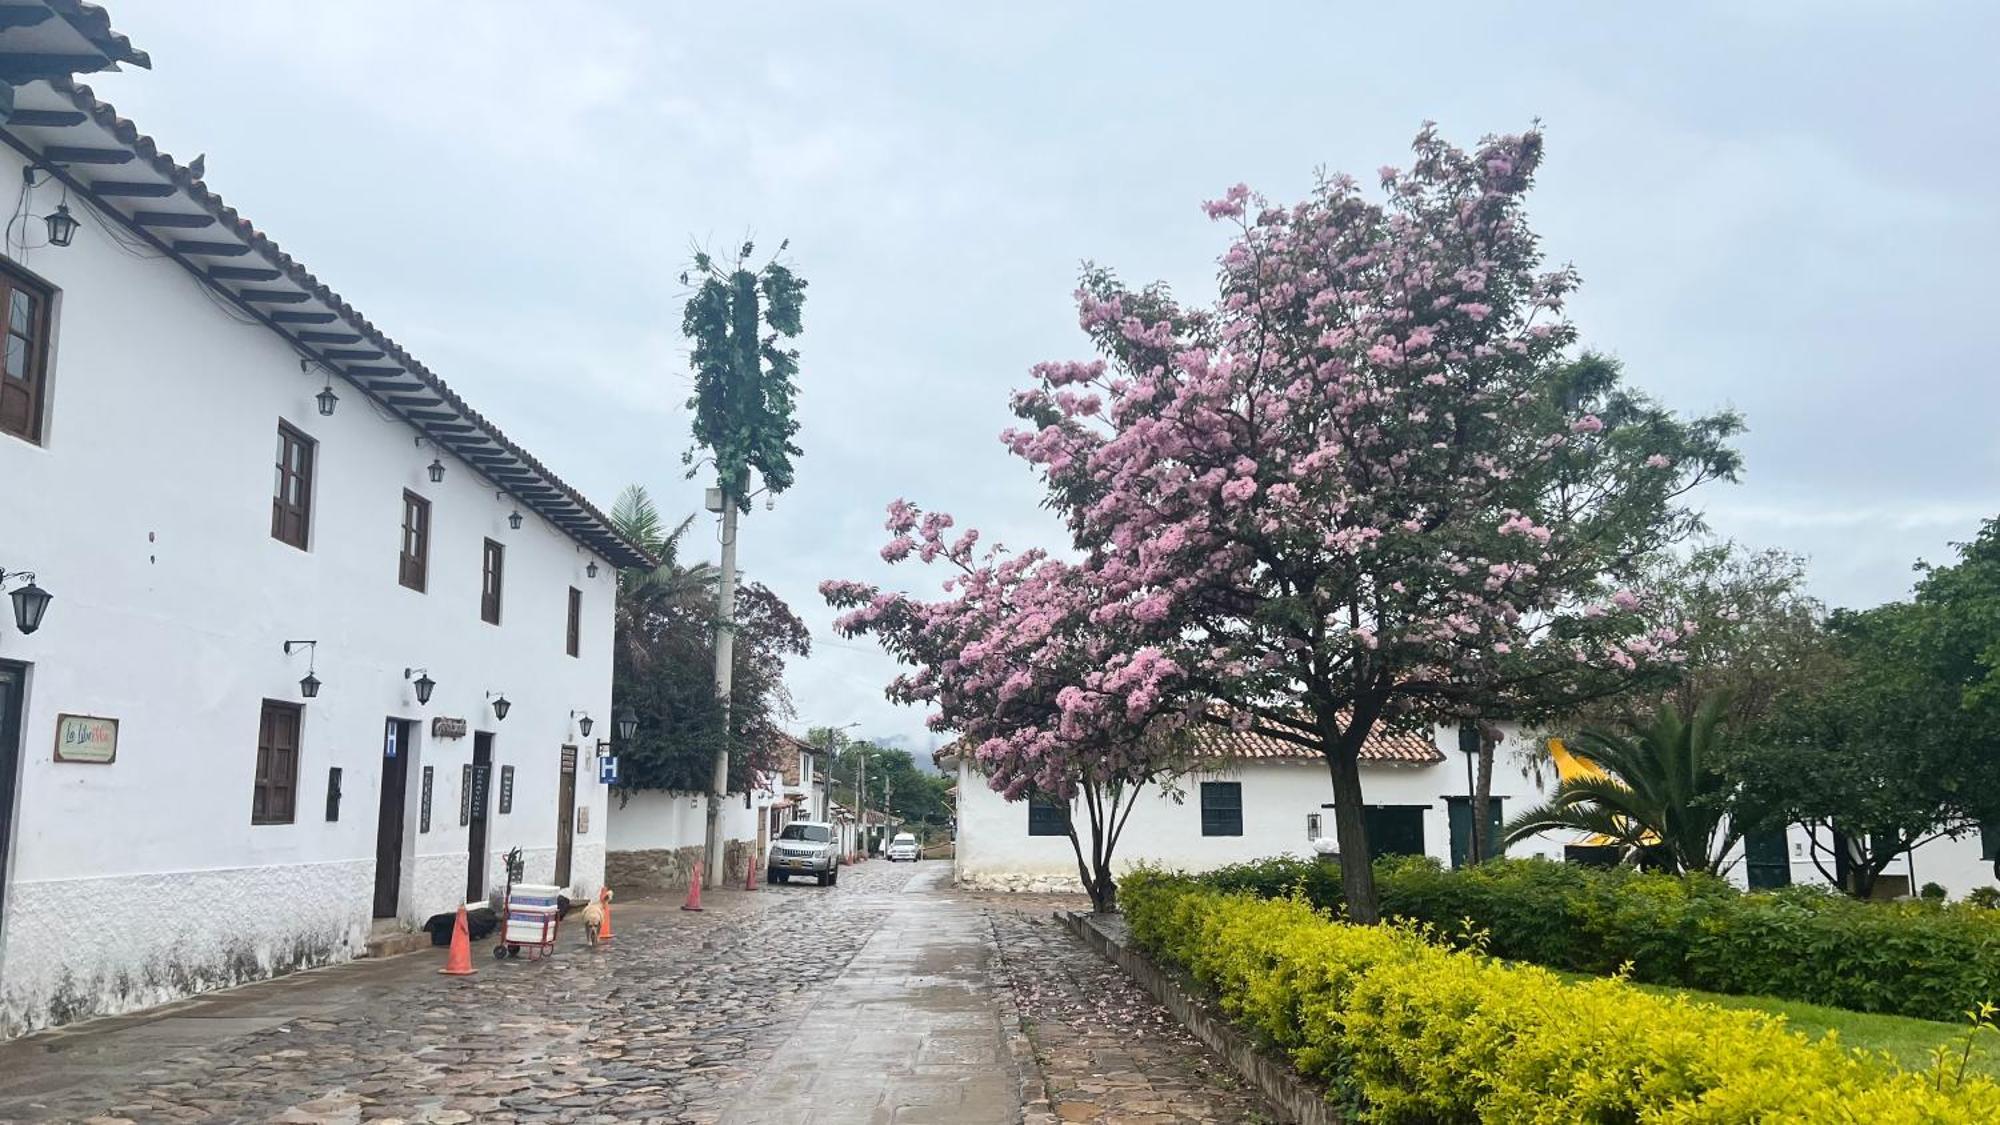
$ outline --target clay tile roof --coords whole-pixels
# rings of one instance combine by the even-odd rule
[[[4,126],[22,149],[90,199],[93,211],[116,216],[130,229],[255,320],[286,339],[306,363],[339,378],[409,424],[435,449],[446,450],[578,543],[620,568],[656,565],[644,550],[620,536],[601,511],[476,411],[438,377],[204,185],[201,170],[181,165],[87,87],[57,76],[17,91],[17,109],[31,109],[30,126],[20,125],[21,115]]]
[[[98,5],[80,0],[40,0],[41,4],[60,17],[107,57],[111,63],[126,63],[150,69],[152,63],[147,53],[134,47],[128,38],[111,27],[109,13]]]
[[[1200,756],[1241,760],[1311,760],[1320,758],[1318,751],[1273,736],[1252,731],[1236,731],[1226,726],[1202,725],[1191,732]],[[1368,762],[1428,765],[1443,762],[1445,757],[1432,740],[1420,733],[1385,729],[1378,725],[1370,734],[1359,754],[1360,761]]]

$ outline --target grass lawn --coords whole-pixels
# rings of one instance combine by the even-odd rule
[[[1960,1040],[1964,1026],[1894,1015],[1859,1012],[1782,999],[1721,994],[1672,986],[1632,982],[1634,987],[1660,996],[1685,995],[1691,1000],[1721,1008],[1758,1010],[1784,1016],[1790,1026],[1816,1038],[1828,1031],[1837,1030],[1841,1044],[1890,1054],[1905,1069],[1920,1070],[1931,1066],[1931,1048]],[[2000,1078],[2000,1036],[1988,1032],[1979,1036],[1969,1070]],[[1567,978],[1578,980],[1590,979],[1584,974],[1562,973]]]

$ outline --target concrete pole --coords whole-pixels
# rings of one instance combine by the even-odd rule
[[[735,498],[726,488],[721,489],[722,509],[721,559],[718,586],[718,611],[714,649],[714,676],[716,693],[721,704],[723,739],[716,750],[707,809],[705,886],[719,887],[724,883],[724,849],[720,813],[728,783],[728,748],[733,670],[734,625],[733,617],[736,577],[737,504]]]
[[[868,757],[864,747],[859,754],[860,761],[856,795],[859,847],[855,850],[865,858],[867,848],[867,826],[865,813],[866,797],[866,768]]]

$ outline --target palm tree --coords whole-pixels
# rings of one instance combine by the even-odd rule
[[[680,542],[695,520],[693,513],[669,531],[644,487],[631,484],[619,495],[610,515],[610,522],[618,533],[659,561],[655,568],[629,568],[619,572],[616,627],[620,645],[635,662],[643,663],[649,648],[646,642],[655,623],[674,617],[712,618],[717,568],[706,561],[684,567],[678,559]]]
[[[1678,872],[1701,871],[1719,875],[1727,866],[1729,852],[1740,836],[1723,810],[1728,784],[1720,772],[1721,727],[1728,704],[1726,695],[1717,692],[1699,703],[1691,721],[1670,704],[1662,704],[1651,723],[1633,724],[1631,738],[1588,729],[1578,735],[1577,753],[1600,768],[1599,775],[1564,778],[1547,804],[1523,812],[1503,828],[1507,845],[1553,828],[1592,833],[1623,849],[1630,860],[1643,854],[1661,856]]]

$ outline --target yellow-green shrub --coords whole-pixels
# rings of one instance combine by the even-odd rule
[[[1227,894],[1168,876],[1142,872],[1127,878],[1120,892],[1135,939],[1157,959],[1186,971],[1217,996],[1224,1010],[1374,1122],[1652,1122],[1984,1122],[2000,1120],[2000,1085],[1981,1077],[1943,1082],[1790,1030],[1776,1017],[1653,996],[1611,979],[1571,985],[1550,971],[1442,948],[1415,929],[1339,924],[1299,899],[1266,900]]]

